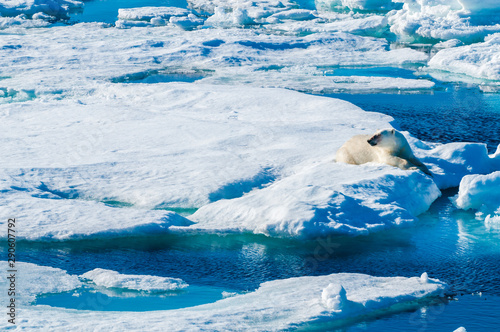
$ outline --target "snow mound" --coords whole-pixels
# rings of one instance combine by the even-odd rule
[[[446,284],[434,279],[429,279],[429,283],[422,283],[419,277],[408,278],[400,277],[376,277],[360,274],[341,273],[324,276],[303,277],[265,282],[255,291],[223,299],[216,302],[191,308],[163,311],[139,312],[104,312],[78,311],[40,306],[36,306],[24,309],[22,319],[17,324],[19,328],[28,329],[41,326],[50,331],[78,330],[82,326],[89,330],[146,330],[180,331],[193,330],[285,330],[295,328],[303,324],[328,321],[334,321],[341,324],[343,320],[353,320],[360,319],[368,314],[397,312],[405,309],[405,303],[417,308],[419,300],[434,296],[440,296],[447,288]],[[346,292],[338,291],[343,305],[337,310],[331,310],[325,306],[324,299],[333,304],[337,288],[331,285],[341,285]],[[5,320],[0,323],[1,328],[7,324]]]
[[[109,288],[121,288],[129,290],[143,291],[152,293],[179,290],[189,286],[183,280],[176,278],[170,278],[145,275],[131,275],[121,274],[115,271],[98,268],[85,273],[80,277],[91,280],[98,286]]]
[[[470,45],[446,49],[440,51],[429,61],[428,66],[433,69],[463,74],[474,77],[492,80],[500,80],[500,32],[487,37],[483,43],[477,43]]]
[[[81,287],[81,283],[77,276],[67,274],[66,271],[56,268],[21,262],[15,262],[16,274],[15,284],[16,292],[16,300],[25,305],[32,303],[36,298],[36,296],[45,294],[66,292]],[[7,303],[7,289],[11,281],[4,276],[0,280],[0,288],[6,291],[2,291],[0,297],[3,303]],[[6,261],[1,261],[0,265],[3,271],[10,270]],[[7,277],[10,275],[6,272]]]
[[[346,292],[342,285],[330,283],[327,287],[323,289],[322,294],[322,300],[324,304],[328,309],[332,311],[341,312],[345,308],[348,303]]]
[[[482,41],[485,36],[492,33],[500,31],[500,24],[484,25],[476,25],[470,24],[470,12],[457,0],[401,0],[405,3],[401,10],[392,11],[388,15],[388,19],[391,26],[391,32],[397,35],[400,40],[404,42],[416,42],[438,40],[458,39],[466,43],[470,43]],[[473,8],[479,8],[476,4]]]

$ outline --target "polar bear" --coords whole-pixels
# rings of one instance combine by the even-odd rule
[[[383,129],[378,131],[373,135],[357,135],[348,140],[336,153],[336,161],[341,162],[358,165],[370,162],[383,163],[400,168],[404,170],[415,170],[419,169],[428,175],[433,176],[428,169],[419,159],[415,157],[404,135],[394,129]]]

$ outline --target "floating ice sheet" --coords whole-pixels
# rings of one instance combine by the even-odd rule
[[[305,167],[303,171],[276,182],[266,188],[254,191],[240,198],[229,200],[222,200],[202,207],[190,218],[198,223],[189,228],[207,231],[242,232],[262,233],[267,235],[291,237],[304,236],[311,237],[328,234],[347,234],[354,235],[363,234],[411,222],[421,213],[426,211],[434,200],[440,196],[440,191],[431,179],[419,172],[407,172],[387,167],[357,166],[338,164],[329,160],[322,164]]]
[[[162,330],[176,331],[195,330],[223,330],[244,329],[273,331],[294,328],[303,324],[326,321],[334,322],[340,325],[347,320],[360,319],[366,315],[397,312],[405,309],[418,307],[418,300],[441,295],[448,288],[445,284],[435,279],[424,280],[418,277],[409,278],[399,277],[386,278],[357,274],[342,273],[323,276],[295,278],[265,282],[256,291],[223,299],[213,303],[183,309],[134,313],[135,312],[102,312],[61,309],[44,306],[34,306],[22,309],[22,320],[17,320],[17,326],[26,329],[42,328],[55,331],[79,330],[84,326],[86,330]],[[68,278],[64,275],[54,275],[51,280],[55,282]],[[7,321],[2,320],[0,328],[6,327]],[[38,270],[49,269],[35,266]],[[340,293],[340,301],[335,300]]]
[[[263,233],[275,236],[307,236],[326,233],[360,234],[408,222],[426,210],[439,193],[434,182],[441,188],[457,186],[464,175],[477,173],[490,173],[500,169],[498,156],[488,156],[485,145],[468,143],[438,144],[425,143],[406,135],[416,154],[434,173],[433,180],[418,172],[377,165],[351,166],[334,163],[335,151],[355,134],[371,134],[378,129],[390,126],[391,117],[366,112],[347,102],[278,89],[265,89],[234,86],[171,83],[167,84],[120,84],[104,83],[90,96],[76,100],[35,101],[0,106],[0,130],[4,133],[0,151],[5,164],[0,174],[4,215],[15,215],[26,222],[21,237],[32,239],[62,239],[171,231],[175,225],[175,231],[235,231]],[[202,208],[187,219],[165,209]],[[200,222],[191,228],[189,218]],[[357,210],[370,217],[364,219]]]
[[[172,27],[127,29],[105,28],[101,24],[91,23],[68,26],[60,26],[47,29],[31,29],[21,35],[2,35],[3,50],[0,65],[3,69],[2,75],[10,77],[2,81],[2,85],[16,90],[29,90],[45,98],[77,97],[95,90],[98,83],[134,73],[170,69],[182,70],[205,69],[214,70],[213,77],[226,75],[229,70],[238,70],[232,78],[233,82],[242,74],[242,81],[253,75],[259,75],[255,71],[264,66],[294,68],[295,74],[307,80],[317,80],[309,72],[311,64],[328,67],[358,65],[400,66],[407,64],[427,64],[428,55],[408,48],[391,50],[388,42],[379,38],[363,37],[345,33],[317,33],[303,37],[264,34],[250,29],[206,29],[187,31]],[[268,76],[272,81],[279,81],[282,72],[269,71]],[[416,82],[401,81],[402,85],[407,86]],[[370,78],[363,78],[363,82],[370,82]],[[391,85],[399,85],[396,78]],[[430,83],[422,80],[418,85]],[[349,88],[349,83],[342,88]],[[374,78],[375,83],[381,79]]]
[[[459,192],[453,199],[456,206],[462,209],[472,209],[480,211],[480,215],[484,215],[487,221],[500,221],[500,193],[499,189],[500,185],[500,170],[487,175],[468,175],[463,178],[460,183]]]
[[[7,0],[0,0],[0,15],[5,16],[11,16],[26,15],[30,17],[35,16],[38,18],[42,18],[47,17],[47,19],[54,18],[68,18],[70,11],[83,8],[83,2],[74,0],[15,0],[11,1]]]
[[[429,62],[428,66],[432,69],[434,69],[461,74],[465,74],[474,77],[492,80],[500,80],[500,34],[498,33],[487,37],[485,42],[464,46],[445,49],[438,52]]]
[[[401,41],[411,42],[457,39],[467,43],[482,41],[485,36],[492,33],[500,31],[500,25],[498,20],[493,21],[486,25],[476,25],[470,24],[470,12],[462,4],[462,2],[455,0],[406,0],[404,5],[401,10],[393,11],[388,14],[388,19],[391,26],[391,32],[395,33]],[[479,7],[474,4],[471,8],[475,9]],[[468,6],[473,1],[467,1]]]
[[[176,278],[170,278],[146,275],[133,275],[121,274],[115,271],[98,268],[85,273],[80,277],[90,280],[98,286],[109,288],[120,288],[128,290],[144,291],[152,293],[179,290],[188,287],[186,283],[180,279]]]
[[[14,285],[16,293],[14,297],[17,304],[27,305],[35,301],[36,297],[43,294],[67,292],[80,287],[81,283],[77,276],[67,274],[67,272],[61,269],[44,266],[40,266],[33,263],[15,262],[15,278],[11,280],[8,279],[9,274],[0,279],[0,286],[2,290],[0,298],[4,304],[11,299],[7,297],[7,290],[10,286],[11,281]],[[9,268],[6,261],[1,261],[0,265],[3,271],[7,271]]]

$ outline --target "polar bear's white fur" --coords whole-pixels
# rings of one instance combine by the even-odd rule
[[[378,131],[373,135],[357,135],[348,140],[336,153],[336,161],[341,162],[358,165],[370,162],[383,163],[400,168],[404,170],[415,170],[419,169],[425,173],[432,176],[427,167],[419,160],[415,157],[407,140],[402,134],[394,129],[383,129]]]

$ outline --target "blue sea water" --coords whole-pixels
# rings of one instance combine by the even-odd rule
[[[274,239],[258,235],[166,235],[53,242],[19,241],[18,254],[22,261],[64,269],[71,274],[81,274],[96,268],[107,268],[126,274],[141,274],[181,278],[190,285],[186,290],[156,294],[97,289],[88,285],[76,291],[39,297],[35,303],[60,307],[91,310],[141,311],[175,309],[213,302],[223,297],[222,292],[239,293],[255,290],[260,283],[271,280],[310,275],[322,275],[341,272],[365,273],[376,276],[418,276],[424,272],[449,284],[453,295],[451,299],[438,299],[421,306],[408,307],[398,314],[386,315],[382,312],[355,322],[343,322],[342,326],[327,323],[302,325],[299,329],[311,331],[451,331],[463,325],[470,331],[500,330],[498,314],[500,307],[500,228],[488,227],[471,212],[458,210],[451,204],[450,197],[456,194],[456,188],[446,191],[414,225],[366,236],[350,237],[335,236],[304,241],[288,239]],[[397,127],[409,131],[418,138],[434,142],[473,141],[486,143],[492,152],[500,142],[500,94],[483,94],[477,86],[453,84],[440,84],[433,90],[411,94],[336,94],[328,96],[349,101],[368,111],[380,112],[393,116]],[[72,14],[70,22],[115,22],[119,8],[147,6],[168,6],[187,7],[185,0],[105,0],[85,2],[84,12]],[[415,78],[415,71],[407,68],[373,67],[369,68],[338,68],[327,71],[325,75],[361,75]],[[174,72],[118,79],[117,82],[148,83],[179,81],[192,82],[203,77],[195,74],[190,76]],[[299,3],[304,8],[314,8],[312,1],[304,0]],[[117,208],[122,207],[116,202],[107,202]],[[188,214],[195,211],[177,211]]]
[[[492,154],[500,143],[500,93],[484,93],[476,86],[457,84],[448,84],[442,88],[422,93],[406,94],[333,94],[328,96],[339,98],[350,102],[365,110],[387,114],[395,118],[394,126],[399,129],[409,131],[416,137],[424,141],[445,143],[456,142],[470,142],[485,143]]]
[[[464,325],[470,331],[495,330],[500,322],[496,314],[500,301],[500,229],[489,228],[471,212],[456,209],[448,198],[457,192],[453,189],[446,191],[416,223],[411,226],[358,237],[329,237],[303,241],[284,239],[273,239],[258,235],[169,235],[56,242],[18,242],[18,254],[24,261],[61,268],[72,274],[80,274],[99,267],[115,270],[125,274],[144,274],[180,278],[191,285],[184,291],[167,293],[157,296],[132,292],[134,296],[120,297],[120,291],[113,295],[90,292],[89,288],[68,293],[45,296],[38,299],[36,303],[71,308],[136,311],[178,308],[211,302],[222,298],[222,291],[239,293],[256,289],[260,283],[271,280],[310,275],[322,275],[341,272],[365,273],[376,276],[418,276],[423,272],[448,283],[454,296],[452,300],[439,300],[429,303],[423,308],[411,307],[399,314],[387,316],[383,314],[340,326],[324,324],[302,326],[304,330],[368,331],[378,329],[385,331],[411,331],[445,331]]]

